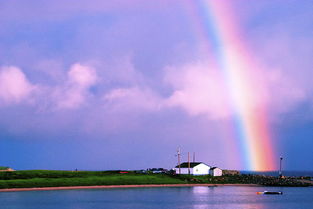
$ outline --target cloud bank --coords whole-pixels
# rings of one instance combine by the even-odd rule
[[[191,116],[206,115],[209,120],[214,120],[227,119],[233,116],[233,107],[230,94],[223,74],[207,62],[199,60],[197,61],[183,65],[173,66],[166,66],[163,71],[164,73],[161,85],[170,89],[169,95],[163,95],[158,90],[149,85],[149,79],[146,78],[129,63],[125,65],[119,76],[114,76],[115,81],[99,76],[95,67],[77,63],[71,65],[64,78],[59,78],[58,85],[53,86],[33,83],[28,79],[23,71],[17,67],[2,67],[0,73],[0,97],[2,105],[15,105],[24,101],[33,101],[27,105],[36,106],[41,109],[44,105],[47,111],[55,111],[69,109],[78,109],[85,106],[94,105],[96,109],[103,111],[120,112],[131,112],[140,110],[142,112],[157,112],[161,110],[180,108]],[[252,87],[255,99],[253,103],[255,110],[260,106],[265,107],[269,110],[270,114],[277,115],[290,111],[299,104],[305,101],[312,99],[310,95],[310,89],[306,88],[306,84],[301,84],[292,79],[288,74],[284,74],[280,69],[263,70],[254,70],[255,79]],[[119,85],[107,88],[107,83],[117,82]],[[110,76],[110,74],[101,72],[103,75]],[[100,90],[95,91],[94,88]]]

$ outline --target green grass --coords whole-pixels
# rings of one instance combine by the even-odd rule
[[[79,177],[98,176],[105,176],[118,173],[118,171],[68,171],[48,170],[22,170],[24,171],[4,172],[0,172],[0,180],[6,180],[21,179],[42,178],[75,178]]]
[[[11,175],[10,179],[4,180],[5,179],[0,180],[0,188],[20,188],[43,187],[73,186],[81,186],[104,185],[120,185],[153,184],[175,184],[184,183],[186,182],[178,178],[174,178],[170,176],[162,174],[132,174],[134,173],[126,174],[116,174],[101,172],[75,172],[70,173],[64,172],[54,171],[50,173],[46,171],[29,171],[25,172],[21,172],[28,175],[22,176],[20,172],[19,175]],[[32,173],[34,176],[30,177]],[[58,173],[61,176],[57,176]]]
[[[22,188],[45,187],[76,186],[110,185],[124,185],[157,184],[189,184],[187,183],[200,184],[204,183],[213,184],[258,184],[272,186],[309,186],[292,179],[281,179],[274,177],[267,177],[255,175],[244,175],[226,176],[214,177],[206,175],[204,176],[177,175],[157,174],[137,174],[134,172],[129,172],[121,175],[118,171],[62,171],[40,170],[26,170],[24,171],[0,172],[0,188]]]

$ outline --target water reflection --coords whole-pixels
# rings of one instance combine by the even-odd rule
[[[192,207],[194,209],[205,209],[209,208],[209,200],[214,198],[214,196],[212,195],[214,192],[215,187],[210,187],[201,186],[197,187],[193,187],[192,191],[192,195],[194,200]]]
[[[233,187],[229,187],[221,186],[217,187],[211,186],[213,187],[198,186],[200,187],[193,187],[192,192],[192,199],[194,200],[192,204],[192,208],[195,209],[218,208],[230,208],[235,209],[233,208],[261,209],[265,209],[264,200],[270,200],[267,198],[258,196],[254,190],[247,187],[239,188]]]
[[[196,195],[201,194],[208,194],[210,189],[211,189],[211,190],[215,188],[216,187],[201,186],[195,186],[197,187],[193,187],[192,192],[194,194],[198,194]]]
[[[205,209],[209,208],[218,209],[239,209],[262,209],[269,208],[282,209],[305,208],[312,208],[313,202],[312,193],[313,195],[313,188],[270,188],[271,190],[283,190],[284,195],[257,195],[256,192],[261,191],[268,190],[269,188],[261,187],[220,186],[214,187],[208,187],[200,186],[198,187],[142,188],[91,190],[46,191],[28,192],[0,193],[0,209],[32,209],[36,208],[45,209],[92,209],[96,208],[115,209],[128,209],[137,208],[158,209],[162,208],[167,209]]]

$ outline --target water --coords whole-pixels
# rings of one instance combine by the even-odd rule
[[[0,208],[3,209],[94,209],[131,209],[135,208],[160,209],[201,209],[214,208],[221,209],[228,208],[235,209],[239,208],[250,209],[265,209],[269,208],[282,209],[288,209],[301,208],[299,209],[313,208],[313,187],[298,188],[286,187],[246,187],[230,186],[208,187],[198,186],[200,187],[144,188],[127,188],[84,190],[43,191],[13,192],[0,193]],[[282,191],[284,195],[257,195],[256,192],[265,190],[272,191]]]

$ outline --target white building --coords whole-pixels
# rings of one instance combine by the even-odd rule
[[[190,162],[190,167],[188,166],[188,162],[185,162],[181,164],[179,165],[181,166],[177,165],[174,169],[176,172],[176,174],[182,174],[199,175],[209,175],[210,173],[210,166],[207,165],[201,162]]]
[[[222,171],[223,170],[217,167],[211,167],[209,173],[211,174],[209,175],[216,176],[222,176],[223,171],[222,173]]]

